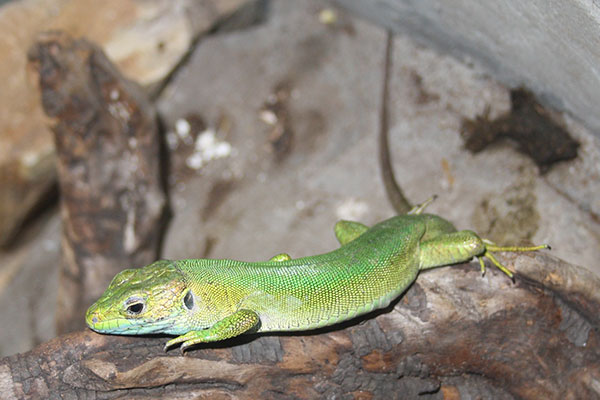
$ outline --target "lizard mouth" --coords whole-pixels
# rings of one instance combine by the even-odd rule
[[[138,335],[160,333],[168,331],[172,324],[167,322],[155,323],[136,324],[125,318],[120,317],[102,320],[97,320],[95,322],[93,316],[90,324],[88,321],[88,327],[94,331],[100,333],[123,335]]]
[[[136,321],[120,316],[109,318],[98,313],[96,308],[93,306],[86,312],[86,325],[92,330],[98,333],[125,335],[134,335],[160,333],[165,333],[169,331],[173,328],[173,321],[164,318],[154,321]]]

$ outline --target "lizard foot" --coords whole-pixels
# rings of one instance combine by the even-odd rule
[[[477,257],[481,267],[482,276],[485,275],[485,264],[483,258],[486,257],[498,268],[508,276],[512,279],[514,276],[514,274],[504,266],[494,257],[493,252],[522,252],[535,251],[543,249],[551,249],[551,247],[546,244],[534,246],[497,246],[492,242],[486,239],[482,239],[486,247],[485,252],[481,256]]]

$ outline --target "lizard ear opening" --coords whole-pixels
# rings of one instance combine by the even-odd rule
[[[188,290],[183,300],[185,306],[188,310],[192,310],[194,306],[194,297],[191,290]]]

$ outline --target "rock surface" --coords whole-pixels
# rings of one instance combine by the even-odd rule
[[[26,351],[41,343],[56,337],[56,296],[58,285],[58,268],[61,262],[60,249],[61,223],[56,207],[52,207],[48,212],[36,220],[21,241],[19,249],[9,252],[0,252],[0,318],[5,321],[0,330],[0,354],[6,355]]]
[[[600,102],[600,78],[597,66],[600,62],[600,7],[597,1],[566,0],[550,0],[483,2],[472,0],[449,1],[429,0],[416,2],[411,0],[384,0],[374,3],[357,0],[336,0],[336,3],[399,33],[407,33],[418,40],[461,58],[478,60],[498,79],[511,86],[523,85],[532,90],[548,104],[571,113],[588,126],[596,136],[600,138],[600,116],[597,111],[597,106]]]

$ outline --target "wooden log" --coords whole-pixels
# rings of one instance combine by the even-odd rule
[[[0,398],[122,398],[301,399],[328,398],[391,399],[418,398],[585,399],[600,398],[600,348],[598,342],[598,278],[583,269],[572,266],[547,254],[524,254],[503,259],[516,268],[516,284],[498,271],[489,270],[482,279],[476,263],[436,269],[423,273],[393,307],[335,327],[301,334],[247,335],[221,343],[201,346],[181,356],[178,349],[162,352],[166,337],[131,337],[100,335],[88,330],[65,335],[44,344],[29,352],[0,360]]]
[[[58,158],[58,170],[63,228],[62,248],[64,260],[61,271],[57,317],[57,328],[60,333],[82,328],[85,310],[101,293],[115,274],[127,266],[143,266],[156,258],[165,198],[161,183],[158,130],[154,107],[140,87],[124,78],[98,47],[83,39],[76,40],[61,32],[50,32],[40,36],[29,52],[29,65],[38,72],[42,103],[45,113],[50,117]]]

